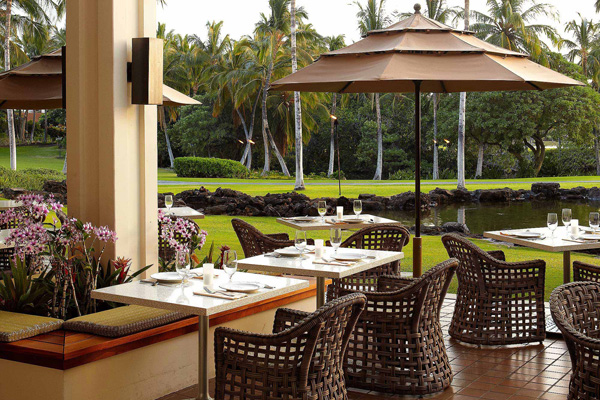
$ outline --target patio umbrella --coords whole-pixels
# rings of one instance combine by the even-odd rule
[[[62,50],[57,50],[50,53],[33,58],[27,63],[0,74],[0,109],[52,109],[63,108],[62,69]],[[163,106],[178,106],[200,104],[199,102],[163,84]]]
[[[527,55],[492,45],[475,37],[473,32],[458,30],[421,15],[420,5],[416,3],[414,15],[385,29],[371,31],[361,40],[347,47],[324,54],[312,64],[272,84],[270,90],[279,91],[329,92],[344,93],[374,93],[415,92],[415,158],[416,162],[415,179],[415,230],[413,262],[413,272],[416,277],[422,273],[420,168],[421,162],[421,92],[439,93],[512,90],[540,90],[584,84],[528,60]]]

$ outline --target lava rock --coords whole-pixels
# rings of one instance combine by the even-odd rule
[[[533,184],[532,185],[531,190],[536,196],[536,198],[553,199],[559,198],[560,194],[559,195],[560,183],[552,182],[538,182]]]
[[[479,194],[478,198],[480,202],[509,202],[511,199],[512,190],[508,189],[493,189],[489,190],[483,190],[479,191]]]
[[[470,234],[470,231],[466,224],[461,223],[457,222],[447,222],[442,225],[442,228],[444,232],[451,233],[455,232],[465,234]]]

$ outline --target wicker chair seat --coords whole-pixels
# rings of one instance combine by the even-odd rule
[[[234,230],[239,240],[246,258],[252,257],[268,253],[278,249],[294,246],[294,241],[289,239],[289,235],[285,233],[265,234],[250,224],[240,219],[234,218],[231,222]],[[308,239],[307,244],[314,244],[314,240]]]
[[[404,279],[393,276],[383,276],[378,281],[378,288],[376,292],[361,292],[367,297],[367,304],[351,336],[345,361],[347,386],[363,389],[399,395],[423,395],[442,391],[450,386],[453,376],[443,338],[443,334],[439,320],[442,303],[453,275],[458,265],[457,260],[448,260],[425,273],[422,277],[414,279]]]
[[[573,261],[573,273],[574,281],[599,282],[600,284],[600,266],[579,261]]]
[[[217,328],[215,333],[216,399],[222,400],[263,399],[267,400],[284,399],[315,400],[319,399],[346,400],[347,396],[342,364],[349,337],[361,312],[364,308],[365,300],[364,295],[352,294],[328,304],[313,313],[284,309],[277,310],[272,335],[248,333],[228,328]]]
[[[366,227],[354,233],[341,244],[340,248],[351,248],[402,252],[403,247],[407,245],[410,239],[410,233],[405,227],[395,224],[382,224]],[[344,278],[338,279],[333,279],[331,284],[327,287],[327,299],[330,300],[341,296],[343,292],[350,290],[363,291],[376,291],[378,278],[385,275],[399,275],[399,261],[387,264]],[[327,242],[328,247],[331,244]]]
[[[484,252],[468,240],[456,234],[449,234],[441,237],[449,256],[459,259],[457,299],[449,333],[453,338],[465,342],[480,345],[502,345],[526,343],[544,340],[546,336],[544,296],[545,284],[545,262],[540,260],[512,263],[504,261],[505,257],[502,252],[496,251],[489,253]]]
[[[550,300],[550,308],[553,319],[566,341],[572,364],[572,373],[569,386],[568,400],[595,400],[600,399],[600,284],[596,282],[575,282],[560,286],[553,291]]]

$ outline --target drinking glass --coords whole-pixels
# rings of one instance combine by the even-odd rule
[[[229,281],[231,282],[233,276],[237,270],[237,254],[235,250],[226,250],[223,254],[223,264],[222,262],[223,270],[229,275]]]
[[[353,209],[356,216],[358,218],[362,211],[362,201],[360,200],[354,200],[353,205]]]
[[[335,253],[336,253],[342,242],[342,230],[339,228],[334,228],[330,230],[330,241]]]
[[[165,206],[167,209],[167,214],[170,214],[171,207],[173,206],[173,196],[171,195],[166,195],[165,198]]]
[[[323,222],[325,221],[324,216],[326,215],[327,211],[327,206],[325,201],[318,201],[318,212],[321,217]]]
[[[180,287],[183,287],[186,280],[190,271],[190,255],[188,251],[178,251],[176,254],[176,258],[175,262],[176,272],[181,276],[182,280]]]
[[[595,234],[596,230],[600,227],[600,213],[596,212],[591,212],[589,215],[589,226]]]
[[[297,230],[295,234],[295,240],[294,244],[296,249],[298,250],[301,255],[303,254],[306,248],[307,244],[307,240],[306,233],[305,231]]]
[[[558,218],[556,213],[549,213],[547,217],[547,225],[549,229],[551,232],[551,236],[554,237],[554,232],[558,226]]]
[[[563,209],[562,212],[562,221],[564,225],[566,228],[567,232],[569,232],[569,227],[571,224],[572,217],[572,213],[571,209]]]

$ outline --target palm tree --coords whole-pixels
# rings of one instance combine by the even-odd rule
[[[574,20],[567,23],[565,27],[565,32],[573,34],[574,40],[570,40],[562,38],[558,41],[558,49],[567,48],[569,51],[566,56],[569,61],[574,62],[578,59],[578,63],[582,68],[584,75],[591,77],[598,71],[599,61],[597,52],[600,29],[599,25],[583,17],[579,13],[580,21]]]
[[[363,6],[360,2],[356,1],[353,3],[358,6],[359,10],[357,14],[359,28],[361,35],[365,35],[370,31],[384,28],[391,22],[385,11],[385,0],[367,0],[367,4]],[[379,93],[375,93],[375,103],[377,122],[377,162],[375,174],[373,180],[382,180],[383,162],[383,140],[381,114],[380,99]]]
[[[331,117],[331,123],[330,150],[330,154],[328,170],[328,176],[333,175],[334,171],[335,147],[335,139],[334,135],[335,127],[335,120]],[[342,48],[346,46],[345,41],[345,35],[338,35],[336,36],[330,36],[325,39],[325,43],[329,51],[334,51],[338,49]],[[330,113],[333,116],[335,116],[337,109],[337,93],[333,92],[332,95],[332,103]]]
[[[303,172],[303,149],[302,126],[302,110],[300,94],[297,90],[294,94],[295,127],[295,151],[296,149],[295,160],[296,167],[295,176],[296,174],[295,190],[305,190]],[[290,0],[291,42],[291,51],[292,73],[296,72],[298,68],[297,57],[296,10],[296,0]]]
[[[15,35],[16,30],[21,26],[18,25],[28,20],[34,23],[44,22],[48,23],[49,19],[46,10],[51,7],[56,7],[63,2],[57,3],[51,0],[5,0],[4,19],[4,67],[5,71],[11,69],[11,37]],[[16,170],[17,166],[16,157],[16,141],[13,110],[8,109],[7,114],[8,131],[10,152],[10,166],[12,170]]]
[[[466,111],[466,92],[460,92],[459,113],[458,131],[457,148],[457,189],[466,189],[465,172],[465,133]],[[464,29],[469,31],[470,2],[469,0],[465,0],[465,6],[463,11],[464,17]]]

